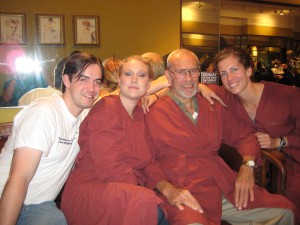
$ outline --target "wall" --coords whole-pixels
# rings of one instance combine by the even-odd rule
[[[0,108],[0,123],[3,123],[12,122],[15,116],[22,108],[23,107],[4,107]]]
[[[33,0],[10,0],[9,2],[0,0],[1,12],[25,12],[27,15],[27,21],[28,45],[24,47],[26,54],[33,57],[37,55],[40,60],[53,60],[48,63],[44,64],[44,73],[48,76],[48,80],[52,82],[52,71],[59,58],[67,55],[74,50],[78,50],[92,53],[103,59],[110,57],[114,54],[120,58],[134,54],[140,54],[147,51],[153,51],[162,55],[166,54],[175,49],[180,47],[180,15],[181,7],[180,0],[154,0],[150,1],[146,0],[75,0],[71,1],[65,0],[53,0],[49,1]],[[36,13],[61,14],[65,15],[66,46],[61,47],[44,47],[37,46],[36,37]],[[100,15],[100,47],[73,47],[72,15]],[[6,61],[6,54],[16,48],[11,48],[0,46],[0,64]],[[3,79],[6,79],[2,72],[2,83],[0,73],[0,96],[2,92]]]

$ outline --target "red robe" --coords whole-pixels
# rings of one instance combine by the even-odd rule
[[[260,101],[256,112],[255,121],[252,121],[248,115],[244,107],[237,96],[233,95],[224,89],[224,87],[214,87],[215,90],[226,103],[238,116],[242,120],[252,127],[255,131],[267,133],[276,138],[278,137],[287,136],[289,146],[283,149],[290,154],[300,163],[300,89],[296,87],[292,87],[276,83],[268,82],[264,82],[264,87]],[[298,208],[300,212],[300,165],[291,161],[292,160],[286,159],[287,176],[286,195]]]
[[[69,225],[97,224],[102,225],[157,225],[157,207],[161,200],[157,197],[153,191],[142,186],[145,180],[142,170],[151,160],[152,156],[144,136],[144,114],[141,108],[137,106],[134,112],[134,119],[131,119],[121,102],[119,96],[110,96],[102,99],[93,106],[85,120],[81,124],[80,131],[79,144],[81,149],[75,164],[75,168],[68,178],[62,197],[62,209],[66,216]]]
[[[219,157],[218,151],[222,141],[232,146],[235,146],[242,155],[251,155],[258,158],[260,148],[255,135],[252,133],[252,129],[241,122],[227,109],[216,103],[215,106],[210,106],[208,102],[197,94],[198,108],[198,121],[194,124],[179,107],[169,96],[165,96],[155,103],[146,117],[150,148],[154,157],[152,163],[146,168],[147,180],[147,187],[152,188],[160,181],[167,180],[180,188],[188,189],[204,209],[204,214],[194,211],[186,206],[183,211],[179,211],[176,207],[166,203],[168,219],[172,225],[184,225],[195,222],[201,222],[205,224],[220,224],[222,209],[222,194],[234,205],[234,187],[237,174]],[[259,207],[272,207],[276,206],[284,208],[292,208],[292,204],[282,196],[276,195],[271,195],[262,188],[255,186],[255,202],[249,202],[247,209]]]

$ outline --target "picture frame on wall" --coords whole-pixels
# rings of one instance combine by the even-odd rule
[[[38,43],[40,45],[64,45],[65,43],[65,20],[64,15],[60,14],[36,14],[36,27]]]
[[[99,16],[76,15],[75,15],[73,17],[73,33],[74,45],[82,45],[99,46],[100,44],[100,33]]]
[[[17,46],[22,45],[26,45],[27,43],[27,38],[26,17],[26,13],[1,12],[0,13],[0,45],[15,45]]]

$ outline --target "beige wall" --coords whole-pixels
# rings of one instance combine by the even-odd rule
[[[24,12],[27,14],[28,34],[28,45],[23,48],[28,56],[32,56],[36,55],[43,60],[63,57],[76,49],[82,51],[92,53],[103,59],[110,57],[115,53],[117,57],[122,58],[134,54],[140,54],[147,51],[153,51],[162,55],[166,54],[175,49],[180,47],[180,0],[99,0],[75,0],[71,1],[67,0],[53,0],[49,1],[37,0],[12,0],[8,1],[0,0],[1,12]],[[66,45],[62,47],[38,47],[36,41],[36,13],[61,14],[65,14]],[[100,15],[100,47],[73,47],[72,15]],[[56,62],[51,62],[44,65],[44,72],[52,80],[52,72]],[[0,47],[0,62],[5,62],[6,54],[15,48]],[[0,96],[2,92],[2,83],[0,78]],[[1,75],[3,81],[3,74]]]

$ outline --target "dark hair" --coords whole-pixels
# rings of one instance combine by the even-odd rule
[[[67,74],[71,82],[73,78],[75,78],[79,79],[80,75],[89,65],[96,64],[100,67],[102,74],[101,80],[103,80],[104,75],[104,71],[101,60],[99,59],[95,56],[91,54],[85,53],[78,53],[71,55],[67,60],[65,64],[63,74]],[[62,83],[62,92],[64,93],[66,88],[63,82]]]
[[[65,64],[66,60],[67,62],[68,57],[65,57],[61,59],[57,64],[54,70],[54,87],[59,90],[63,89],[62,88],[62,77]]]
[[[81,53],[81,51],[77,50],[75,50],[71,52],[69,56],[79,53]]]
[[[238,47],[230,46],[231,47],[227,47],[219,51],[215,57],[214,62],[214,66],[217,70],[218,72],[218,67],[219,62],[228,57],[232,55],[236,57],[242,65],[246,68],[252,67],[251,57],[247,51],[243,49]]]
[[[207,57],[207,59],[206,57],[204,61],[201,65],[201,71],[206,71],[206,70],[213,62],[212,58],[211,57]]]
[[[59,90],[62,90],[62,79],[64,67],[67,60],[69,56],[74,55],[74,54],[79,53],[81,53],[81,51],[76,50],[72,52],[71,51],[70,55],[67,57],[65,57],[61,58],[59,62],[57,64],[54,70],[54,87]]]

